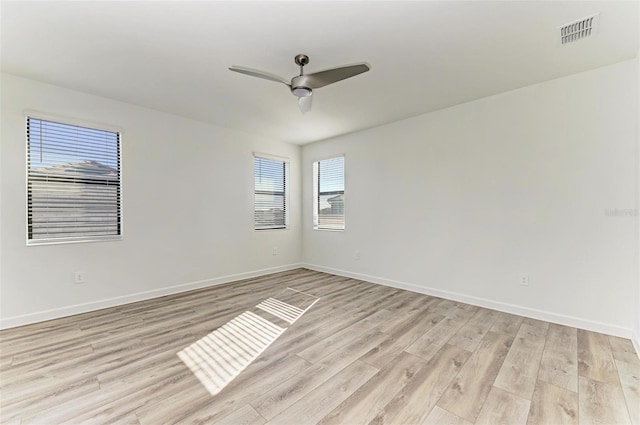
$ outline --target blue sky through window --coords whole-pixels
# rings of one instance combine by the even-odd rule
[[[33,118],[29,118],[29,164],[31,169],[61,167],[89,162],[116,170],[118,169],[119,158],[118,145],[119,133],[60,123]]]

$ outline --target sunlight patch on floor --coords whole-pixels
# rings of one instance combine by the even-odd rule
[[[278,338],[288,328],[276,324],[259,314],[251,311],[246,311],[176,354],[205,387],[211,395],[216,395],[248,366]],[[296,321],[320,299],[302,292],[287,288],[276,296],[265,299],[255,306],[258,310],[278,318],[290,325]]]

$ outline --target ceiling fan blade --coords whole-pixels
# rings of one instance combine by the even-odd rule
[[[312,95],[304,97],[299,97],[298,101],[300,109],[303,114],[311,110],[312,102]]]
[[[230,66],[229,70],[243,74],[260,78],[282,83],[290,87],[290,82],[282,77],[263,71],[244,67],[236,66],[235,65],[231,67]]]
[[[313,89],[319,88],[360,74],[370,70],[369,64],[363,63],[359,64],[351,65],[339,67],[306,75],[303,76],[306,85]]]

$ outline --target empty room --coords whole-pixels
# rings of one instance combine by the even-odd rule
[[[0,424],[160,424],[446,424],[640,424],[640,3],[636,1],[317,1],[0,1]]]

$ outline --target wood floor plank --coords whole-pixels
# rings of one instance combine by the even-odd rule
[[[603,334],[579,329],[577,332],[578,342],[578,372],[579,376],[598,381],[615,385],[619,385],[619,380],[610,345],[608,336]]]
[[[487,332],[479,347],[474,352],[444,394],[438,403],[439,406],[470,422],[475,422],[496,377],[502,365],[513,340],[511,336],[499,333]]]
[[[273,345],[287,344],[293,339],[300,338],[303,334],[312,335],[320,339],[326,338],[360,321],[386,306],[388,300],[381,302],[379,301],[380,293],[369,288],[366,293],[358,292],[354,295],[343,299],[341,294],[340,302],[326,299],[322,299],[307,313],[295,324],[295,332],[287,332]],[[358,308],[352,301],[356,299],[361,303],[365,303],[372,308],[362,308],[362,304]],[[307,344],[307,347],[314,345],[313,344]],[[375,304],[377,308],[373,307]]]
[[[264,394],[281,382],[298,375],[309,368],[311,364],[293,354],[284,357],[266,364],[262,363],[255,363],[250,366],[217,395],[213,399],[209,393],[200,388],[173,393],[159,401],[137,409],[136,412],[143,425],[152,425],[160,423],[211,423],[235,411],[252,400]]]
[[[395,327],[383,342],[362,356],[360,359],[377,368],[382,368],[391,362],[417,339],[443,319],[443,315],[436,313],[424,313],[408,320],[399,326]]]
[[[531,326],[539,327],[545,330],[547,330],[551,323],[544,321],[531,318],[525,317],[522,323]]]
[[[485,335],[493,325],[498,316],[498,312],[488,309],[480,308],[462,328],[460,328],[448,342],[450,344],[467,350],[473,352],[478,346]]]
[[[25,417],[77,400],[81,396],[93,395],[99,392],[100,388],[97,380],[94,376],[84,380],[68,382],[63,385],[59,385],[55,380],[49,381],[43,387],[47,389],[36,397],[33,392],[29,391],[23,398],[20,393],[12,393],[13,398],[10,402],[2,396],[2,419],[9,418],[15,420],[22,419],[22,423],[29,423]]]
[[[522,324],[518,333],[494,382],[494,386],[498,387],[517,395],[523,399],[530,400],[534,390],[541,358],[545,344],[547,330],[537,326],[533,326],[526,324]]]
[[[219,420],[214,422],[217,425],[262,425],[267,422],[263,417],[256,412],[251,406],[247,404],[242,407],[231,414]],[[186,418],[187,422],[192,424],[197,423],[190,420],[192,418]]]
[[[178,365],[180,368],[184,366],[176,354],[182,348],[189,345],[195,340],[191,337],[187,338],[177,338],[165,347],[153,350],[149,349],[137,351],[131,355],[127,355],[127,353],[120,354],[114,361],[118,367],[106,367],[92,371],[97,377],[102,387],[106,387],[110,385],[121,385],[122,382],[133,381],[151,373],[152,375],[157,368],[165,369],[168,367]],[[175,348],[175,352],[169,351]],[[109,363],[106,365],[110,366],[113,364]]]
[[[37,394],[42,384],[40,380],[56,379],[60,386],[69,379],[74,380],[82,379],[82,377],[92,377],[104,372],[116,369],[132,361],[141,360],[160,351],[167,351],[175,347],[180,347],[182,343],[186,343],[190,338],[184,339],[180,337],[162,347],[149,348],[140,343],[135,339],[123,344],[116,344],[112,346],[94,350],[91,354],[71,358],[63,357],[57,358],[53,356],[46,361],[40,360],[18,367],[8,373],[2,373],[2,387],[9,393],[19,392],[21,386],[27,386],[32,393]],[[4,398],[6,403],[12,395],[10,395]]]
[[[329,305],[325,302],[320,301],[315,305],[311,311],[306,314],[294,324],[292,328],[277,340],[274,345],[282,344],[286,345],[292,342],[291,340],[306,336],[313,337],[320,340],[343,330],[372,314],[372,312],[363,309],[357,310],[350,310],[347,304],[341,302]],[[315,344],[318,341],[314,341],[297,351],[300,351]]]
[[[13,357],[12,355],[8,355],[6,356],[0,356],[0,371],[6,371],[11,369],[11,365],[13,361]]]
[[[386,335],[374,329],[361,335],[340,350],[330,353],[308,369],[274,387],[269,391],[251,402],[252,406],[264,417],[268,420],[272,419],[295,403],[360,357],[385,339]]]
[[[468,351],[451,345],[445,345],[426,363],[376,416],[371,420],[369,424],[420,424],[425,420],[431,410],[436,404],[446,389],[471,355]]]
[[[328,354],[333,352],[360,336],[365,332],[385,322],[388,318],[392,316],[391,312],[387,310],[380,310],[346,328],[327,337],[310,347],[297,353],[301,357],[311,362],[316,362],[320,359]]]
[[[536,385],[532,399],[527,425],[545,425],[549,424],[560,425],[578,425],[579,421],[578,412],[578,395],[577,393],[555,385],[539,380]]]
[[[444,300],[435,307],[434,311],[443,313],[448,317],[458,320],[463,320],[465,323],[472,318],[473,315],[477,313],[480,308],[475,306],[470,306],[448,300]]]
[[[376,295],[374,295],[375,299],[368,301],[366,308],[372,311],[384,309],[395,313],[397,312],[396,307],[402,298],[406,297],[405,293],[394,288],[384,287],[384,291],[379,287],[375,287],[378,285],[373,285],[376,290]],[[358,304],[353,304],[353,308],[361,308]]]
[[[619,360],[616,360],[616,365],[619,375],[623,392],[629,413],[632,425],[640,425],[640,365],[636,363],[630,363]]]
[[[263,394],[250,402],[251,406],[259,413],[268,420],[272,419],[315,389],[327,381],[339,371],[320,364],[315,364],[304,370],[299,374],[281,383],[276,383],[273,387]]]
[[[330,296],[325,296],[295,324],[298,331],[295,335],[309,331],[314,331],[322,333],[322,337],[326,337],[350,326],[364,317],[394,304],[393,295],[385,298],[386,291],[381,291],[374,285],[357,284],[359,285],[346,287]],[[359,308],[355,306],[354,301],[359,301]],[[287,338],[286,334],[283,339]]]
[[[491,425],[498,424],[521,425],[526,425],[528,415],[530,406],[530,401],[513,394],[500,388],[494,386],[489,393],[487,398],[481,409],[474,425]]]
[[[49,348],[45,347],[34,351],[15,355],[13,357],[12,366],[18,366],[26,363],[40,360],[50,358],[52,352],[56,353],[58,357],[72,357],[90,354],[93,352],[93,348],[91,344],[79,345],[75,342],[69,342],[62,347],[60,346],[56,346]]]
[[[79,350],[72,350],[60,355],[53,350],[50,356],[40,357],[19,365],[15,364],[5,370],[1,371],[2,379],[0,383],[0,387],[5,388],[11,387],[16,388],[22,383],[30,382],[33,384],[37,377],[41,377],[45,378],[55,376],[57,372],[72,369],[75,375],[78,368],[87,363],[93,363],[98,358],[103,357],[102,353],[98,352],[93,348],[87,349],[87,345],[82,345]],[[132,340],[131,345],[141,347],[140,343]]]
[[[95,422],[93,423],[118,422],[148,405],[171,394],[192,389],[194,395],[201,394],[207,391],[200,388],[199,383],[187,368],[177,373],[169,372],[162,374],[147,382],[141,383],[133,388],[122,386],[107,390],[100,389],[91,393],[84,393],[73,399],[54,405],[47,409],[38,409],[23,420],[24,424],[53,424]]]
[[[267,424],[274,425],[278,424],[289,425],[294,423],[307,424],[311,424],[316,423],[347,398],[369,379],[377,373],[378,369],[371,366],[363,362],[357,361],[343,369],[332,379],[327,381],[306,395],[289,407],[270,420]]]
[[[611,347],[614,359],[626,362],[626,363],[640,365],[640,358],[636,352],[631,341],[628,339],[612,336],[608,336]]]
[[[348,303],[335,309],[333,308],[341,303],[323,303],[319,302],[290,329],[269,348],[257,361],[268,361],[282,351],[297,353],[342,330],[364,319],[378,309],[372,307],[373,311],[368,309],[351,310],[352,305]],[[371,306],[387,306],[386,302],[381,303],[376,300],[379,294],[369,293],[358,298],[367,299]]]
[[[433,327],[406,349],[407,352],[414,354],[428,360],[432,358],[452,337],[466,322],[469,318],[456,318],[446,317]]]
[[[394,396],[401,390],[425,363],[422,358],[406,353],[402,353],[393,362],[388,364],[354,393],[321,420],[318,425],[333,425],[348,424],[352,425],[369,423],[382,408],[389,403]]]
[[[149,425],[164,424],[265,423],[269,420],[300,424],[377,423],[412,424],[494,422],[521,423],[526,400],[519,396],[528,394],[541,342],[545,341],[528,414],[528,425],[548,423],[640,423],[640,363],[627,340],[489,310],[467,304],[304,269],[297,269],[16,328],[0,330],[0,424],[74,424],[79,423]],[[285,328],[285,332],[213,397],[177,354],[249,310]],[[219,336],[226,344],[218,354],[232,363],[248,358],[239,350],[250,342],[230,333]],[[321,298],[292,325],[277,309],[255,306],[278,295],[288,303],[276,305],[292,314],[309,305],[311,299]],[[517,335],[524,338],[508,346]]]
[[[504,333],[510,335],[515,336],[517,333],[524,319],[523,317],[507,313],[501,312],[497,316],[496,320],[490,330],[494,332]]]
[[[135,414],[131,414],[121,419],[118,423],[124,425],[140,425],[140,423],[136,415]]]
[[[631,422],[622,390],[620,386],[589,379],[581,376],[579,379],[579,416],[581,425],[602,424],[629,424]]]
[[[429,307],[440,302],[441,300],[427,295],[415,293],[404,292],[394,303],[386,308],[400,316],[410,316],[416,313],[424,311],[425,307]]]
[[[538,379],[577,393],[578,387],[577,341],[577,329],[555,324],[551,324],[548,329],[545,347],[542,356],[538,375]]]
[[[443,409],[436,405],[422,424],[423,425],[473,425],[472,423],[465,420]]]

